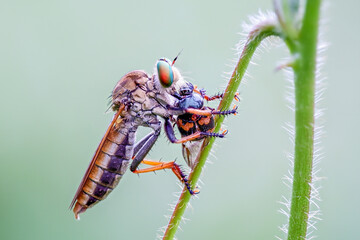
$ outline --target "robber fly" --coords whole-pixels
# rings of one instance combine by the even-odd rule
[[[199,90],[190,83],[188,82],[182,86],[179,91],[177,106],[182,109],[192,108],[197,109],[211,111],[213,114],[205,115],[197,115],[194,110],[193,113],[187,113],[179,115],[175,118],[175,122],[183,140],[184,139],[196,135],[197,137],[189,141],[182,141],[182,154],[188,166],[192,169],[195,167],[197,155],[203,142],[202,140],[207,136],[212,136],[215,125],[214,116],[215,114],[222,115],[236,114],[237,107],[235,105],[232,110],[224,111],[216,111],[210,107],[204,106],[204,100],[209,101],[222,98],[224,94],[219,94],[209,97],[203,89]],[[165,124],[165,132],[172,143],[179,143],[174,134],[173,126],[170,121],[166,119]],[[228,133],[225,129],[218,137],[223,137]],[[234,98],[239,102],[238,92]]]
[[[187,113],[202,115],[207,115],[216,114],[216,111],[187,108],[187,106],[179,106],[178,92],[181,87],[187,84],[182,77],[178,69],[173,66],[177,58],[177,56],[173,61],[163,58],[157,61],[155,68],[154,75],[150,77],[146,72],[139,70],[130,72],[121,78],[112,92],[112,109],[116,112],[89,165],[73,199],[70,206],[74,213],[76,218],[79,219],[79,214],[83,212],[105,198],[117,185],[123,175],[130,165],[130,170],[135,173],[141,173],[154,171],[168,168],[172,170],[182,183],[185,184],[191,195],[195,194],[179,166],[174,162],[167,163],[144,160],[145,157],[158,138],[162,124],[158,117],[168,119],[175,115],[181,115]],[[153,131],[135,144],[135,134],[139,126],[151,127]],[[178,140],[178,144],[198,138],[197,133]],[[224,134],[214,133],[205,133],[206,136],[215,137],[222,137]],[[140,163],[146,164],[152,167],[141,169],[137,169]]]

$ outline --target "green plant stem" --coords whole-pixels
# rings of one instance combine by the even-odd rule
[[[276,29],[276,24],[267,21],[257,25],[252,32],[250,32],[246,43],[237,65],[232,75],[225,92],[224,96],[217,109],[229,109],[242,79],[245,73],[251,59],[256,49],[264,38],[273,35],[279,35]],[[169,240],[174,238],[176,232],[191,196],[188,191],[184,188],[177,204],[175,208],[165,233],[163,239],[164,240]],[[190,173],[189,178],[192,187],[196,186],[196,185],[211,149],[215,139],[211,138],[206,140],[203,144],[197,159],[197,163],[192,172]],[[223,117],[216,117],[215,122],[215,132],[218,132],[224,119]]]
[[[306,235],[310,202],[313,158],[314,132],[314,106],[315,84],[316,56],[317,41],[320,4],[321,0],[307,0],[302,26],[297,44],[294,45],[297,47],[289,50],[297,57],[293,67],[295,78],[295,141],[294,167],[293,186],[289,224],[288,237],[289,240],[300,239],[305,239]]]

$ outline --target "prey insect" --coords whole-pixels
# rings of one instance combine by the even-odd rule
[[[138,70],[130,72],[121,78],[115,87],[112,93],[112,108],[116,112],[89,165],[73,199],[70,206],[78,220],[79,214],[85,212],[86,210],[105,198],[118,184],[123,175],[130,165],[130,170],[135,173],[141,173],[159,170],[168,168],[172,170],[182,183],[185,184],[190,193],[194,194],[187,180],[185,175],[180,168],[175,162],[164,163],[146,160],[143,160],[156,141],[160,133],[162,124],[158,117],[167,119],[175,115],[180,115],[195,112],[199,115],[210,115],[209,111],[205,111],[183,107],[178,107],[178,89],[186,84],[179,72],[173,65],[176,59],[171,62],[166,59],[161,59],[157,61],[154,73],[151,77],[143,71]],[[135,144],[135,134],[139,126],[151,127],[153,131]],[[181,143],[194,139],[198,136],[195,134],[179,141]],[[142,169],[137,169],[141,162],[153,167]],[[210,137],[222,137],[222,134],[212,133]]]
[[[172,125],[169,119],[165,119],[165,132],[172,143],[182,143],[182,154],[188,166],[192,169],[195,167],[196,162],[196,158],[205,137],[210,137],[214,134],[213,131],[215,127],[214,115],[223,115],[236,114],[237,107],[235,105],[232,110],[222,111],[216,111],[210,107],[204,106],[204,100],[209,101],[222,98],[224,94],[219,94],[209,97],[204,90],[199,90],[190,83],[188,82],[180,88],[178,98],[177,106],[182,109],[191,108],[209,112],[212,114],[204,115],[199,115],[194,111],[179,115],[176,118],[175,123],[181,135],[182,139],[188,139],[188,141],[183,141],[176,139]],[[227,134],[226,130],[216,137],[223,137]],[[235,94],[235,99],[239,102],[238,94]],[[192,135],[191,139],[188,138]]]

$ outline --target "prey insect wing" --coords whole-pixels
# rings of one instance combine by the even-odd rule
[[[204,139],[200,140],[194,141],[189,141],[182,144],[182,154],[187,165],[192,169],[195,167],[196,161],[197,156],[204,141]]]

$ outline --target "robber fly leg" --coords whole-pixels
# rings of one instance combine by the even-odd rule
[[[148,135],[144,138],[135,146],[133,159],[130,169],[133,173],[148,153],[152,147],[155,143],[160,133],[161,125],[160,121],[159,123],[159,128],[152,133]]]
[[[209,109],[199,109],[191,108],[185,109],[186,113],[194,114],[196,115],[203,116],[220,115],[225,115],[236,114],[237,112],[237,108],[235,105],[234,108],[231,110],[222,111]]]
[[[153,137],[154,133],[155,132],[152,132],[150,133],[140,140],[140,141],[135,144],[133,155],[135,156],[148,140],[152,137]]]
[[[143,173],[156,171],[166,169],[171,169],[173,172],[177,177],[186,187],[191,195],[193,195],[199,193],[199,189],[192,190],[190,185],[186,176],[181,169],[179,165],[174,162],[159,162],[147,160],[143,160],[141,163],[153,166],[148,168],[140,169],[133,171],[135,173]]]

